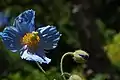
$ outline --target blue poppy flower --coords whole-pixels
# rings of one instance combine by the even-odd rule
[[[40,64],[44,63],[48,63],[47,64],[52,60],[48,58],[47,58],[44,52],[44,49],[48,50],[56,48],[57,45],[61,35],[57,30],[56,27],[52,26],[48,26],[50,25],[43,27],[39,28],[35,31],[34,19],[35,17],[35,11],[31,10],[26,10],[17,17],[16,17],[14,22],[12,26],[11,27],[7,27],[2,31],[4,32],[0,32],[0,37],[1,37],[3,42],[7,48],[8,49],[12,51],[13,52],[18,52],[20,53],[20,57],[23,59],[25,59],[31,61],[36,61],[42,63]]]

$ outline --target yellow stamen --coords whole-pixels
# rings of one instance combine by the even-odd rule
[[[26,45],[31,49],[36,49],[38,46],[39,40],[40,42],[40,37],[38,36],[38,32],[33,32],[31,33],[26,33],[22,39],[22,44]]]

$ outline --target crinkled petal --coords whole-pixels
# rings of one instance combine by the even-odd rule
[[[20,52],[21,56],[21,58],[29,61],[36,61],[42,63],[40,64],[44,63],[49,64],[47,63],[51,62],[51,59],[47,58],[44,53],[44,51],[40,49],[36,52],[32,52],[27,49],[26,49],[24,50],[23,50]]]
[[[20,36],[18,31],[16,31],[18,30],[13,27],[7,27],[2,31],[4,32],[0,32],[0,37],[1,37],[3,42],[7,48],[8,49],[12,51],[13,52],[14,52],[18,51],[21,47],[20,42],[20,37],[22,36]]]
[[[10,26],[8,27],[6,27],[3,31],[3,33],[7,33],[7,35],[13,38],[19,37],[18,38],[23,36],[19,34],[21,33],[14,27]]]
[[[15,18],[15,20],[13,24],[13,26],[15,26],[19,31],[20,32],[23,34],[27,32],[31,32],[35,30],[35,26],[34,28],[35,25],[34,25],[35,11],[31,10],[27,10],[25,11],[19,15],[19,16]]]
[[[38,30],[37,30],[39,34],[41,41],[40,42],[40,46],[41,44],[43,48],[49,50],[49,49],[53,49],[56,48],[57,45],[61,35],[57,30],[56,27],[52,26],[48,26],[44,27],[38,28]]]

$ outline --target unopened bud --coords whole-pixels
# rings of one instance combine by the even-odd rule
[[[88,53],[82,50],[77,50],[73,53],[73,57],[74,61],[76,61],[78,63],[84,63],[89,57]]]

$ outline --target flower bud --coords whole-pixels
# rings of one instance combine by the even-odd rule
[[[76,61],[78,63],[84,63],[89,57],[88,53],[82,50],[77,50],[73,53],[73,57],[74,61]]]
[[[79,76],[74,74],[73,76],[72,74],[68,80],[81,80],[83,79]]]

